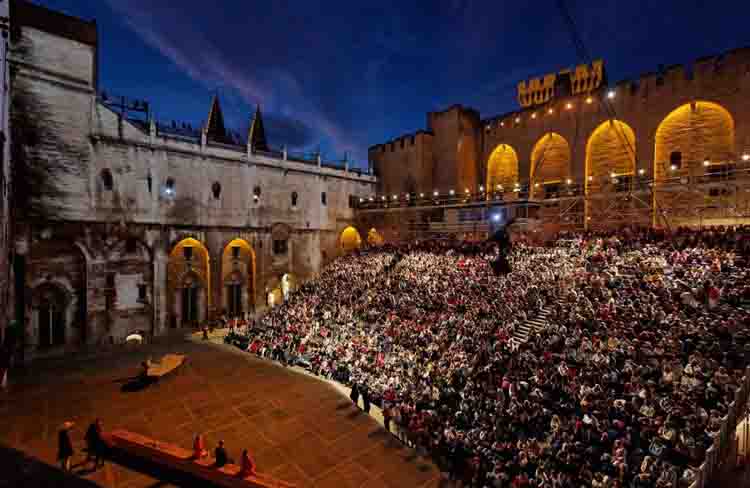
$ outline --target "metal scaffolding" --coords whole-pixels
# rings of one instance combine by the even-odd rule
[[[535,184],[532,193],[528,183],[518,183],[511,187],[500,187],[489,191],[481,186],[476,190],[457,193],[453,191],[424,194],[383,195],[360,200],[356,213],[373,223],[390,219],[403,237],[423,237],[447,234],[462,235],[485,235],[510,218],[526,218],[538,221],[539,225],[569,230],[600,230],[631,225],[671,228],[682,226],[699,227],[715,225],[750,225],[750,158],[744,157],[732,162],[691,162],[680,168],[668,167],[661,173],[667,176],[655,180],[641,172],[637,175],[614,175],[598,181],[591,179],[543,185]],[[442,216],[438,219],[434,218],[436,210]]]

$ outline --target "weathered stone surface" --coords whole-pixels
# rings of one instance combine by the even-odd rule
[[[750,48],[741,48],[716,56],[702,58],[687,66],[673,66],[660,73],[650,73],[608,87],[602,83],[603,67],[573,73],[572,95],[554,92],[543,80],[536,80],[533,90],[524,82],[519,98],[524,109],[480,120],[474,111],[456,104],[445,111],[428,114],[427,132],[404,136],[370,148],[369,157],[378,177],[378,196],[437,190],[445,195],[451,188],[460,193],[465,187],[477,192],[479,186],[496,181],[498,172],[492,156],[499,147],[510,147],[518,158],[518,178],[522,185],[549,180],[570,181],[588,191],[588,196],[602,201],[581,202],[580,210],[566,213],[587,215],[587,222],[599,226],[629,223],[667,225],[664,218],[652,218],[652,212],[665,210],[672,226],[710,224],[734,225],[747,222],[750,195],[746,184],[738,190],[732,188],[732,181],[720,189],[704,187],[687,191],[670,190],[657,183],[653,196],[648,188],[639,195],[640,202],[613,202],[611,173],[636,175],[645,179],[688,176],[701,177],[705,174],[704,160],[709,160],[709,166],[729,161],[741,166],[749,164],[742,157],[750,154]],[[559,137],[557,148],[534,173],[540,146],[551,132]],[[560,209],[569,207],[550,201],[539,212],[560,216]],[[675,170],[671,169],[670,154],[681,152],[683,164]],[[597,131],[612,119],[617,119],[620,131]],[[632,217],[619,218],[618,205]],[[380,214],[377,218],[390,225],[389,216]]]
[[[287,160],[280,154],[256,154],[247,147],[214,140],[215,131],[197,138],[176,136],[148,121],[134,122],[107,107],[98,94],[98,64],[113,61],[99,57],[95,24],[32,7],[18,10],[19,35],[15,36],[13,90],[23,90],[39,106],[38,123],[52,139],[34,149],[36,155],[68,169],[48,176],[61,193],[48,196],[48,203],[58,209],[55,222],[18,222],[18,237],[28,248],[19,259],[26,261],[25,308],[27,357],[60,353],[83,344],[118,342],[137,330],[159,335],[171,327],[204,322],[231,306],[230,295],[240,297],[239,312],[252,312],[266,306],[269,294],[284,296],[280,286],[296,286],[317,273],[324,262],[341,252],[338,236],[353,218],[352,201],[371,196],[375,178],[313,162]],[[235,242],[242,249],[235,259],[231,254]],[[191,247],[195,253],[188,260],[182,250]],[[1,252],[0,273],[5,265],[6,252]],[[195,295],[186,295],[185,288],[196,287]],[[272,230],[286,228],[283,237]]]

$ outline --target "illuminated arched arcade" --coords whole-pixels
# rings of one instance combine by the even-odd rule
[[[569,177],[570,171],[571,150],[567,141],[560,135],[556,133],[550,132],[540,138],[533,148],[530,163],[530,181],[532,194],[537,193],[539,188],[547,184],[560,183]]]
[[[595,186],[604,181],[610,180],[612,175],[621,176],[630,176],[635,173],[636,145],[635,134],[631,127],[622,121],[612,119],[602,123],[594,130],[588,140],[586,148],[586,174],[587,188],[591,185],[587,184],[590,180]]]
[[[169,256],[168,267],[168,291],[167,295],[170,317],[169,322],[171,327],[196,326],[207,319],[211,303],[210,288],[210,276],[209,253],[204,244],[194,238],[185,238],[175,245]]]
[[[239,238],[235,238],[226,245],[222,254],[222,308],[231,316],[238,316],[254,309],[255,301],[256,258],[254,250],[246,240]]]
[[[500,144],[494,149],[487,162],[487,172],[486,187],[488,192],[498,190],[501,188],[511,190],[519,180],[519,163],[516,151],[510,145],[504,144]]]
[[[654,175],[657,180],[664,179],[671,174],[684,175],[689,173],[691,169],[700,168],[707,159],[711,163],[725,162],[734,159],[734,144],[735,132],[734,121],[730,113],[724,108],[716,103],[701,101],[697,101],[681,106],[670,113],[660,124],[656,132],[655,140]]]
[[[349,226],[343,230],[340,236],[339,242],[341,249],[345,252],[350,252],[356,249],[360,248],[362,241],[361,237],[357,229],[351,226]]]

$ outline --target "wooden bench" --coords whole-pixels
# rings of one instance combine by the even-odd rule
[[[228,464],[221,468],[216,468],[214,459],[210,458],[194,459],[192,451],[165,442],[161,442],[136,433],[124,430],[116,430],[102,435],[106,443],[112,448],[132,456],[145,459],[165,467],[186,473],[215,485],[230,488],[295,488],[292,484],[281,481],[266,475],[260,474],[243,478],[237,477],[241,467],[233,464]]]
[[[165,354],[160,361],[148,364],[146,372],[146,377],[158,379],[170,373],[180,367],[185,361],[185,356],[180,354]]]

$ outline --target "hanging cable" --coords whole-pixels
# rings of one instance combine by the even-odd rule
[[[583,62],[590,65],[592,61],[587,49],[573,18],[567,6],[565,0],[557,0],[557,4],[563,18],[568,27],[570,35],[578,57]],[[635,163],[637,160],[637,156],[635,150],[630,142],[617,124],[613,124],[618,138],[632,156]],[[601,104],[610,120],[618,120],[615,107],[611,104],[606,94],[599,97]],[[649,188],[655,212],[663,217],[667,230],[672,230],[669,221],[660,209],[654,190],[655,185],[653,181]],[[632,184],[629,193],[632,194]]]

